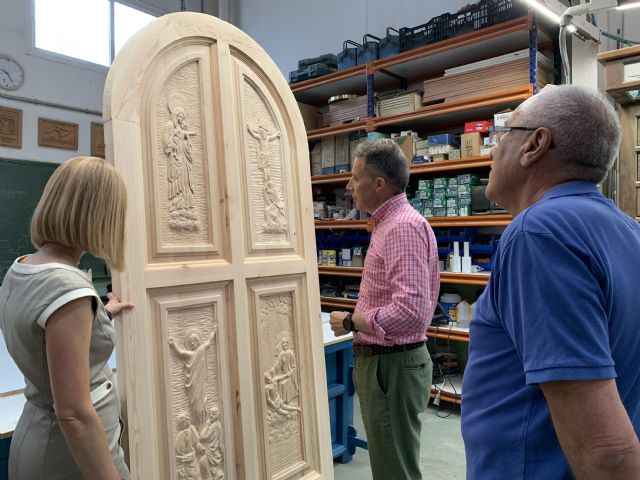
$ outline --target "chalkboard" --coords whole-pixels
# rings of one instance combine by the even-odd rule
[[[51,163],[4,159],[0,158],[0,285],[8,269],[17,257],[36,251],[30,240],[30,224],[33,212],[52,173],[60,165]],[[80,268],[92,270],[93,280],[100,294],[104,295],[109,278],[105,263],[101,260],[87,254],[82,257]]]

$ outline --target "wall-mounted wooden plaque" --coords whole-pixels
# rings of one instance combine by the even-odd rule
[[[15,148],[22,148],[22,110],[5,107],[0,107],[0,145],[3,146]]]
[[[104,158],[105,156],[104,131],[103,124],[94,122],[91,122],[91,155]]]
[[[38,145],[68,150],[78,150],[78,132],[79,128],[78,124],[48,119],[38,118]]]

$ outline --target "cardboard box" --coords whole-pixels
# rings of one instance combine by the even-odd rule
[[[415,154],[415,139],[411,136],[401,136],[392,139],[397,143],[404,154],[406,158],[408,163],[412,160]]]
[[[349,149],[349,134],[340,134],[335,136],[335,163],[334,172],[337,173],[350,172]]]
[[[335,136],[322,137],[322,174],[324,175],[333,174],[335,169]]]
[[[318,142],[310,153],[311,161],[311,175],[314,176],[322,175],[322,144]]]
[[[466,134],[477,132],[482,133],[488,133],[491,126],[493,126],[493,121],[476,121],[474,122],[469,122],[465,123],[464,132]]]
[[[441,134],[437,135],[432,135],[427,137],[428,145],[450,145],[457,148],[460,144],[460,137],[456,135],[448,134]]]
[[[481,133],[475,133],[463,134],[461,137],[461,151],[462,157],[470,157],[479,156],[481,151],[481,146],[483,145],[483,141]]]
[[[447,160],[448,157],[447,154],[435,154],[437,155],[433,155],[429,158],[431,158],[432,162],[438,162]]]
[[[513,111],[509,109],[501,111],[501,112],[494,114],[494,126],[505,126],[505,122],[509,117],[512,112]]]
[[[456,150],[451,150],[448,155],[448,159],[450,160],[459,159],[461,158],[461,150],[459,149],[454,149]]]
[[[306,131],[310,131],[318,128],[319,121],[319,117],[318,108],[312,105],[305,104],[297,101],[298,106],[300,110],[305,127]]]

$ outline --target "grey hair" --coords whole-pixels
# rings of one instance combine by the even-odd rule
[[[563,161],[565,172],[574,179],[588,180],[599,183],[603,180],[617,157],[621,140],[621,123],[611,102],[607,97],[596,90],[580,86],[570,85],[545,87],[539,94],[523,104],[519,109],[527,127],[548,127],[557,150],[557,156]]]
[[[374,176],[379,176],[385,179],[396,193],[404,192],[407,186],[409,179],[409,169],[408,162],[404,154],[396,142],[390,139],[378,139],[380,140],[368,141],[359,144],[354,153],[354,158],[363,158],[365,169]]]

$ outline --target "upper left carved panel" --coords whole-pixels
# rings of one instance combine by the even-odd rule
[[[221,143],[217,137],[216,120],[213,107],[218,94],[212,78],[212,65],[215,61],[215,57],[206,46],[187,46],[170,53],[169,57],[175,57],[175,61],[164,62],[164,71],[155,72],[155,87],[148,101],[150,125],[148,142],[151,182],[153,194],[148,197],[156,234],[151,250],[156,255],[183,253],[204,253],[208,258],[224,256],[225,220],[225,204],[221,201],[225,178],[221,155],[215,146]]]

